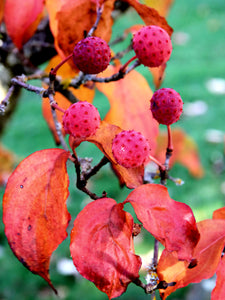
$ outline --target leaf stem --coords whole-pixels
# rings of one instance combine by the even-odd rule
[[[165,165],[161,164],[156,158],[150,155],[149,154],[149,159],[158,165],[160,170],[163,171],[167,170],[166,169]]]

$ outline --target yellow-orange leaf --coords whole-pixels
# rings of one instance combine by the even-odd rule
[[[159,89],[163,81],[165,75],[166,63],[162,64],[161,66],[153,68],[149,68],[150,72],[152,73],[154,85],[155,85],[155,89]]]
[[[39,23],[42,17],[43,10],[44,6],[44,0],[29,0],[23,1],[22,6],[20,1],[10,0],[6,0],[5,2],[4,19],[6,26],[7,31],[13,42],[19,50],[21,49],[26,42],[30,39],[36,30]]]
[[[97,83],[96,86],[100,91],[106,95],[110,103],[110,109],[105,118],[107,122],[118,126],[125,130],[131,130],[133,129],[142,133],[148,140],[150,145],[151,153],[154,153],[156,146],[156,140],[158,133],[158,123],[153,118],[149,107],[150,107],[149,101],[152,96],[152,92],[145,78],[135,70],[134,70],[129,73],[121,80],[108,83]],[[109,66],[103,74],[107,77],[110,76],[119,70],[113,66]]]
[[[4,10],[5,0],[1,0],[3,1],[0,1],[0,25],[1,23],[3,18],[4,12]]]
[[[64,150],[60,149],[47,149],[45,150],[37,151],[26,158],[20,163],[10,177],[8,181],[3,199],[3,220],[5,227],[5,233],[11,248],[13,252],[20,262],[32,272],[39,275],[45,279],[54,290],[49,277],[49,267],[51,254],[67,236],[66,230],[71,217],[66,206],[66,201],[69,194],[68,188],[69,184],[69,180],[66,168],[66,163],[70,154]]]
[[[175,0],[144,0],[144,4],[157,10],[160,15],[165,17],[168,13],[170,8],[174,1]]]
[[[198,178],[200,178],[203,176],[204,172],[203,168],[201,164],[197,146],[193,139],[185,133],[182,129],[177,128],[172,131],[172,137],[174,150],[172,156],[170,160],[170,167],[172,167],[174,163],[179,163],[187,168],[192,175]],[[157,146],[155,157],[161,162],[164,163],[167,144],[167,133],[162,131],[158,137]]]
[[[4,185],[7,181],[10,174],[12,173],[15,162],[15,157],[13,154],[13,153],[6,149],[0,144],[0,185]]]
[[[96,1],[88,0],[73,0],[75,1],[67,0],[63,1],[47,0],[46,5],[49,13],[51,30],[55,39],[55,45],[58,52],[61,57],[65,57],[72,53],[74,47],[76,43],[80,40],[84,38],[85,34],[91,29],[94,24],[96,20]],[[114,0],[109,1],[105,1],[104,5],[104,9],[97,29],[94,34],[100,37],[108,42],[110,40],[113,21],[111,15],[112,11],[114,7]]]

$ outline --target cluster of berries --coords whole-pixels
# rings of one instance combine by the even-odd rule
[[[134,35],[133,40],[133,49],[136,55],[135,58],[137,57],[142,64],[149,67],[157,67],[168,61],[171,55],[172,49],[172,45],[170,37],[165,30],[158,26],[150,25],[152,26],[144,26]],[[83,39],[76,44],[73,51],[73,60],[78,69],[83,72],[89,74],[96,74],[101,72],[105,70],[109,64],[111,57],[111,52],[109,47],[107,43],[99,37],[95,37],[91,36]]]
[[[115,136],[112,143],[112,152],[117,163],[118,163],[127,168],[137,167],[143,164],[148,156],[149,152],[149,144],[145,138],[142,134],[134,130],[130,130],[126,131],[124,130]],[[71,105],[65,112],[63,116],[63,126],[66,133],[71,135],[77,139],[84,138],[84,139],[94,134],[100,125],[100,116],[98,111],[95,106],[85,101],[81,101]]]
[[[140,166],[144,164],[148,158],[150,149],[148,141],[145,138],[141,133],[134,130],[124,130],[116,135],[112,142],[112,153],[117,163],[127,168],[131,168]],[[95,106],[85,101],[81,101],[73,104],[66,110],[63,116],[63,125],[65,132],[76,138],[86,138],[91,135],[95,134],[100,125],[100,116],[98,111]],[[150,106],[153,116],[160,124],[170,125],[178,120],[182,112],[183,103],[179,94],[174,90],[170,88],[162,88],[154,93],[150,101],[151,105]]]
[[[172,46],[170,37],[166,31],[157,26],[145,26],[135,34],[133,40],[133,46],[136,56],[143,65],[150,67],[157,67],[169,60],[172,50]],[[116,135],[112,142],[112,153],[117,163],[127,168],[131,168],[140,166],[144,164],[148,158],[150,150],[149,143],[141,133],[134,130],[124,130]],[[85,73],[92,74],[96,74],[106,69],[110,61],[111,57],[110,49],[106,42],[100,38],[96,37],[87,37],[76,44],[73,53],[73,60],[78,69]],[[85,101],[72,104],[65,112],[63,118],[63,125],[65,132],[76,138],[86,138],[96,132],[100,125],[100,116],[95,106]],[[160,124],[164,124],[168,126],[179,120],[183,107],[183,102],[179,94],[174,90],[170,88],[163,88],[156,91],[153,95],[150,101],[150,108],[153,116]]]

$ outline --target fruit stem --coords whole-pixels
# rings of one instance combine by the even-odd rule
[[[167,126],[168,138],[168,144],[167,148],[171,153],[173,151],[173,147],[172,138],[171,129],[170,125]]]
[[[173,148],[172,137],[171,128],[169,124],[167,127],[168,139],[168,143],[166,152],[166,156],[165,165],[168,170],[169,167],[169,161],[171,157],[173,152]]]
[[[151,160],[159,166],[159,168],[161,171],[165,171],[166,169],[165,165],[161,164],[157,159],[150,155],[149,156],[150,161]]]
[[[62,60],[55,68],[51,69],[50,74],[50,75],[55,76],[56,76],[56,74],[59,68],[64,64],[71,58],[72,58],[73,54],[72,52],[71,54]]]
[[[56,109],[63,113],[65,113],[65,109],[64,109],[59,106],[58,105],[58,104],[54,102],[55,103],[51,103],[51,107],[54,109]]]
[[[131,62],[137,58],[136,54],[135,56],[130,59],[120,68],[119,72],[124,73],[126,68]]]

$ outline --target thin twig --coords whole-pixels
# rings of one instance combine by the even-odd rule
[[[9,104],[9,100],[13,93],[15,89],[15,87],[13,84],[9,89],[7,93],[5,98],[1,101],[0,106],[0,114],[2,114],[2,116],[5,112]]]
[[[69,148],[68,148],[63,135],[62,132],[62,127],[57,118],[57,116],[56,112],[55,107],[54,107],[56,103],[52,94],[49,94],[49,99],[51,107],[51,111],[53,118],[53,119],[55,126],[56,132],[60,141],[60,143],[62,146],[64,150],[69,151]]]
[[[154,248],[153,263],[154,267],[156,267],[158,263],[158,259],[159,245],[159,241],[155,238],[154,244]]]
[[[111,58],[111,61],[118,59],[119,59],[123,58],[125,54],[126,54],[132,50],[132,44],[130,44],[126,49],[122,51],[117,53],[116,55]]]
[[[88,33],[87,36],[88,37],[92,36],[95,30],[96,30],[98,25],[103,11],[104,5],[103,3],[101,6],[97,6],[97,15],[96,20],[94,24]]]
[[[39,95],[42,95],[45,91],[45,89],[43,88],[31,85],[26,82],[27,81],[27,77],[24,75],[20,75],[22,76],[18,76],[11,79],[11,81],[12,85],[17,86],[19,86],[29,91],[34,92]]]
[[[77,176],[77,180],[76,184],[77,188],[87,194],[91,199],[96,200],[100,198],[106,197],[107,195],[105,191],[104,190],[101,197],[100,197],[88,190],[86,186],[87,182],[87,179],[85,178],[85,174],[82,174],[81,170],[81,166],[78,158],[75,151],[74,152],[73,157],[73,161],[75,165],[75,168]],[[89,179],[90,177],[89,175],[89,177],[87,176]],[[102,162],[103,164],[103,159]],[[101,162],[100,163],[101,165]]]
[[[83,82],[90,81],[104,83],[106,83],[119,80],[123,78],[124,78],[124,76],[130,72],[138,66],[140,65],[140,63],[137,59],[137,61],[135,61],[133,65],[132,65],[124,71],[122,70],[120,70],[116,73],[108,77],[102,78],[95,75],[90,75],[88,74],[84,76],[84,78]]]
[[[97,173],[103,166],[109,162],[108,158],[105,156],[104,156],[99,163],[92,168],[88,173],[84,174],[84,177],[86,181],[91,177]]]

